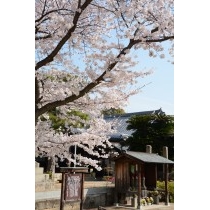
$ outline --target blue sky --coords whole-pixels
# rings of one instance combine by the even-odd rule
[[[153,68],[153,74],[149,75],[142,79],[142,78],[138,80],[138,86],[142,86],[147,83],[141,90],[141,92],[134,96],[130,97],[128,106],[123,109],[127,112],[136,112],[153,110],[161,108],[165,113],[170,115],[174,115],[174,65],[167,61],[167,59],[153,58],[149,57],[147,51],[142,51],[140,55],[140,63],[135,67],[136,69]]]
[[[136,51],[134,49],[132,52],[132,56],[135,56],[138,52],[138,57],[136,60],[140,62],[134,67],[130,70],[142,71],[141,70],[145,72],[147,70],[152,69],[153,73],[143,78],[138,78],[138,83],[134,86],[129,88],[134,89],[144,86],[139,93],[129,98],[129,105],[123,108],[126,113],[146,111],[155,110],[162,108],[165,113],[169,115],[174,115],[174,65],[167,61],[168,59],[173,60],[171,56],[167,55],[169,54],[165,50],[166,58],[162,59],[158,57],[155,58],[149,57],[147,50]],[[81,58],[77,55],[73,55],[77,58],[75,59],[76,63],[80,69],[85,67],[83,63],[79,62]],[[168,48],[169,46],[167,42],[163,45]]]
[[[144,50],[138,51],[132,50],[131,53],[132,56],[138,55],[138,58],[134,59],[140,62],[136,66],[129,70],[144,71],[152,69],[153,73],[143,78],[138,78],[138,83],[134,86],[129,88],[134,89],[144,86],[139,93],[129,98],[129,105],[123,108],[126,113],[146,111],[155,110],[162,108],[162,110],[168,115],[174,115],[174,65],[167,61],[174,59],[169,55],[167,50],[164,51],[166,58],[162,59],[158,57],[154,58],[149,56],[148,50]],[[80,61],[81,59],[76,53],[75,58],[75,63],[80,69],[85,68],[84,64]],[[162,44],[168,49],[169,47],[169,41]],[[162,52],[158,53],[162,55]]]

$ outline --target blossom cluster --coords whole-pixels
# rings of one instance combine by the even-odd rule
[[[110,125],[103,121],[102,110],[113,108],[124,108],[128,103],[128,98],[132,95],[138,93],[141,89],[142,85],[136,85],[139,78],[144,78],[152,73],[151,69],[135,69],[135,65],[141,61],[141,53],[143,49],[149,52],[147,56],[165,58],[163,43],[168,40],[171,44],[169,48],[169,53],[173,55],[174,19],[173,4],[173,0],[158,0],[150,1],[146,0],[136,1],[116,1],[112,0],[100,1],[92,0],[72,1],[62,0],[58,1],[52,0],[35,0],[35,91],[36,145],[36,154],[45,153],[53,158],[56,154],[67,158],[71,161],[75,161],[75,157],[69,153],[69,146],[76,145],[93,156],[100,157],[106,157],[105,150],[106,147],[111,147],[107,134],[113,132]],[[81,133],[71,135],[53,130],[51,123],[47,116],[50,111],[59,107],[60,115],[68,117],[68,110],[77,110],[88,115],[90,119],[82,124],[89,124]],[[97,160],[91,160],[86,157],[79,157],[80,162],[84,164],[89,164],[99,169],[97,165]],[[79,119],[75,118],[71,117],[72,122],[77,122]],[[45,122],[39,118],[45,114]],[[100,154],[95,148],[100,147],[101,149]]]

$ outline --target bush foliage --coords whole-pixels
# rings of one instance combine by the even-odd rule
[[[169,200],[169,202],[173,203],[174,201],[174,181],[169,181],[168,184]],[[163,181],[157,181],[157,189],[162,191],[160,193],[161,197],[161,201],[162,199],[164,202],[165,198],[165,191],[164,193],[165,187],[165,182]]]

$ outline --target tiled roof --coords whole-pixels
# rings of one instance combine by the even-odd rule
[[[118,139],[118,141],[123,139],[123,137],[129,136],[135,131],[133,130],[126,130],[128,123],[125,122],[131,117],[137,115],[149,115],[157,113],[164,113],[161,108],[157,110],[147,111],[138,112],[128,113],[120,115],[109,115],[104,116],[104,119],[108,122],[116,122],[114,126],[114,130],[115,129],[118,131],[114,134],[109,135],[111,136],[110,142],[113,138],[116,142]]]
[[[164,163],[173,164],[174,162],[166,158],[154,153],[138,152],[131,151],[127,151],[122,155],[126,155],[128,157],[133,157],[141,161],[149,163]]]

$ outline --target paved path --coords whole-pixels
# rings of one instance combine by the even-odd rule
[[[55,191],[41,192],[36,192],[35,195],[35,200],[55,199],[60,199],[60,189],[59,191]],[[141,210],[174,210],[174,204],[172,203],[168,204],[170,205],[168,206],[163,203],[158,204],[160,205],[149,205],[143,206],[142,205]],[[112,206],[110,207],[104,207],[100,210],[132,210],[136,210],[136,208],[121,206]],[[93,208],[95,209],[86,209],[89,210],[98,210],[98,208]]]
[[[40,200],[51,199],[60,199],[60,195],[61,191],[59,190],[55,190],[57,191],[38,192],[35,193],[35,199],[36,201]],[[174,204],[172,203],[171,202],[168,206],[163,203],[158,204],[160,205],[153,204],[155,205],[149,205],[143,206],[142,205],[141,210],[174,210]],[[102,209],[104,208],[104,210],[136,210],[136,208],[121,206],[112,206],[108,207],[104,207]],[[95,209],[86,209],[89,210],[98,210],[98,208],[93,208]]]
[[[61,190],[58,191],[58,190],[54,191],[50,191],[40,192],[35,192],[35,201],[39,200],[52,199],[56,199],[56,198],[60,199]]]
[[[174,210],[174,205],[175,204],[171,203],[167,206],[163,203],[158,204],[160,205],[155,205],[155,204],[153,205],[141,206],[141,210]],[[120,206],[116,207],[118,206],[113,206],[109,207],[102,207],[102,209],[100,210],[137,210],[137,208],[128,207]],[[83,209],[86,210],[98,210],[98,208],[93,208],[95,209]]]

